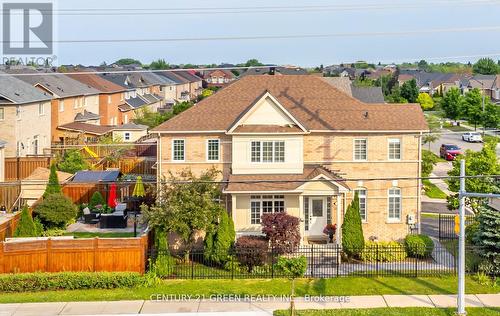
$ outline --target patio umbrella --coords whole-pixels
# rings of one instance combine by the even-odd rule
[[[116,184],[114,183],[112,183],[110,187],[110,191],[108,195],[108,206],[111,208],[115,208],[117,204]]]
[[[144,185],[142,181],[142,177],[140,176],[138,176],[136,182],[132,195],[132,196],[137,197],[143,197],[145,196],[145,192]]]

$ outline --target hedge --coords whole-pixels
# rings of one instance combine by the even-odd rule
[[[408,256],[412,257],[423,258],[430,257],[434,248],[434,243],[429,236],[420,234],[421,235],[408,235],[405,239],[405,244]]]
[[[132,272],[63,272],[59,273],[36,273],[6,274],[0,275],[0,292],[26,292],[50,290],[66,290],[89,289],[102,289],[125,288],[131,288],[144,284],[144,278],[141,274]]]
[[[382,242],[366,241],[365,246],[360,256],[361,260],[368,262],[387,262],[402,261],[406,259],[407,255],[404,245],[394,241],[386,242]]]

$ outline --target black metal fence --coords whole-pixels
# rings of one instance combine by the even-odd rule
[[[232,250],[220,258],[225,258],[222,262],[213,256],[209,257],[199,250],[174,255],[167,251],[161,251],[151,250],[149,268],[163,278],[196,279],[233,279],[256,278],[283,278],[288,276],[280,268],[278,262],[280,256],[291,257],[298,257],[303,256],[307,261],[307,269],[304,277],[319,278],[326,278],[352,276],[365,276],[369,277],[386,276],[405,276],[409,277],[432,276],[447,274],[455,274],[457,266],[457,251],[453,245],[435,247],[432,251],[424,255],[409,256],[404,246],[369,247],[365,249],[354,259],[348,259],[343,253],[341,248],[334,245],[311,245],[300,247],[291,254],[279,254],[271,250],[266,252]],[[468,273],[477,272],[477,263],[471,262],[468,266]],[[469,248],[467,252],[476,251]]]
[[[439,213],[438,222],[439,240],[458,239],[458,236],[455,231],[455,216],[457,215],[451,214],[443,214]],[[465,218],[465,226],[469,225],[473,220],[473,216],[467,215]]]

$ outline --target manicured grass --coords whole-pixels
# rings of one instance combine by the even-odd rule
[[[149,300],[152,295],[160,294],[169,295],[203,295],[207,297],[216,294],[253,295],[289,295],[291,281],[286,279],[279,279],[243,280],[164,280],[155,285],[135,288],[124,288],[107,290],[101,289],[11,293],[0,293],[0,303],[30,302],[71,301],[133,300],[141,299]],[[441,277],[415,278],[394,277],[378,278],[351,277],[328,279],[296,279],[296,296],[313,295],[317,296],[321,295],[342,296],[395,294],[451,294],[456,293],[457,283],[457,277],[445,276]],[[499,287],[483,286],[470,277],[466,277],[466,293],[497,293]]]
[[[424,186],[425,193],[429,198],[440,199],[446,199],[447,195],[440,189],[435,184],[431,183],[429,179],[423,179],[422,182]]]
[[[439,214],[437,213],[428,213],[422,212],[421,215],[422,218],[439,218]]]
[[[67,232],[63,234],[66,236],[73,236],[76,238],[92,238],[96,237],[103,238],[125,238],[134,237],[134,233],[132,232],[109,232],[105,233],[85,232]]]
[[[377,316],[381,315],[388,316],[404,316],[408,315],[431,316],[451,316],[455,315],[456,309],[450,308],[443,309],[441,308],[375,308],[373,309],[351,309],[317,310],[309,310],[297,311],[296,315],[299,316]],[[472,316],[480,316],[499,315],[500,311],[500,308],[466,308],[467,315]],[[274,316],[287,316],[291,314],[288,310],[274,311]]]

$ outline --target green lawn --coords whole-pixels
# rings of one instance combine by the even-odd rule
[[[476,253],[471,250],[470,248],[466,247],[466,254],[465,258],[466,264],[466,269],[469,270],[476,271],[479,264],[483,261],[481,257]],[[458,239],[453,239],[451,240],[447,240],[441,241],[441,244],[452,254],[458,254]]]
[[[135,288],[76,290],[12,293],[0,293],[0,303],[29,302],[74,301],[130,300],[142,299],[147,300],[154,294],[189,295],[203,295],[208,296],[216,294],[253,295],[288,295],[290,291],[290,281],[286,279],[262,279],[240,280],[165,280],[154,286]],[[328,279],[297,279],[296,284],[296,292],[297,296],[312,295],[317,296],[321,295],[342,296],[396,294],[451,294],[456,293],[457,281],[456,277],[444,276],[442,277],[412,278],[397,277],[377,278],[351,277]],[[466,277],[466,293],[498,293],[498,287],[481,285],[470,277]]]
[[[134,233],[132,232],[110,232],[104,233],[84,232],[67,232],[63,234],[66,236],[73,236],[76,238],[92,238],[96,237],[103,238],[125,238],[134,237]]]
[[[446,199],[447,195],[440,189],[435,184],[431,183],[429,179],[423,179],[422,182],[424,186],[424,190],[426,195],[430,198],[439,199]]]
[[[352,309],[318,310],[309,310],[297,311],[296,315],[299,316],[377,316],[381,315],[388,316],[411,316],[415,315],[424,316],[451,316],[455,315],[456,309],[450,308],[443,309],[441,308],[374,308],[372,309]],[[472,316],[480,316],[499,315],[500,312],[500,308],[466,308],[467,315]],[[287,316],[291,314],[288,310],[274,311],[274,316]]]

